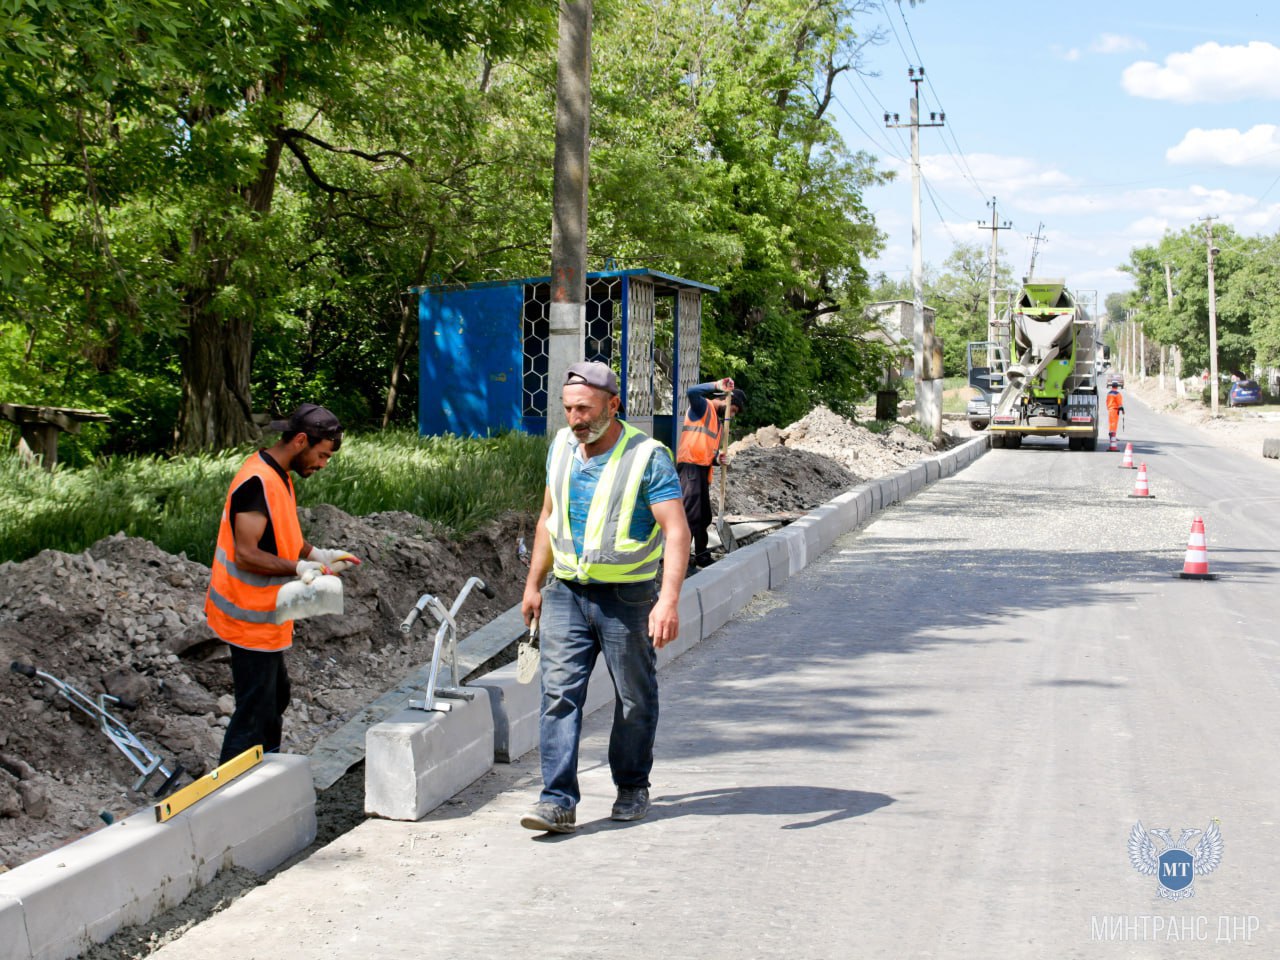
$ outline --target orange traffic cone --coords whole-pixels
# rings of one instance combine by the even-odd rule
[[[1115,436],[1111,435],[1108,448],[1108,452],[1117,452],[1119,448],[1118,447],[1117,440]]]
[[[1193,522],[1186,552],[1183,570],[1177,575],[1182,579],[1207,580],[1217,579],[1216,575],[1209,574],[1205,528],[1202,518],[1196,517]]]
[[[1134,467],[1132,442],[1127,442],[1120,469],[1133,469]]]
[[[1149,490],[1147,468],[1145,462],[1140,465],[1138,474],[1136,478],[1134,490],[1129,496],[1131,498],[1153,498]]]

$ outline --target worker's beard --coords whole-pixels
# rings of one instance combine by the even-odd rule
[[[581,425],[581,429],[575,427],[575,435],[581,444],[588,445],[595,443],[608,431],[612,422],[612,414],[606,409],[600,416]]]

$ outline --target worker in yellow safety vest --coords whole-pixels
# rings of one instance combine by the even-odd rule
[[[687,390],[688,406],[681,430],[677,459],[677,469],[681,487],[683,507],[692,536],[694,552],[690,567],[707,566],[713,561],[708,546],[709,538],[708,529],[713,519],[710,490],[712,467],[717,464],[727,466],[727,457],[720,451],[726,411],[730,419],[740,413],[746,402],[745,391],[735,387],[732,379],[724,379],[695,385]]]
[[[306,477],[325,467],[342,442],[342,427],[337,417],[323,407],[304,403],[287,420],[273,422],[270,428],[281,431],[280,439],[270,448],[259,450],[247,459],[231,483],[220,522],[205,610],[210,629],[230,646],[235,707],[224,736],[220,764],[259,744],[269,753],[280,747],[284,713],[290,702],[290,685],[283,654],[292,644],[293,620],[281,621],[275,605],[281,588],[296,578],[339,572],[361,561],[346,550],[315,548],[304,539],[298,519],[295,493],[289,470]]]
[[[577,774],[578,751],[588,682],[598,655],[604,657],[615,688],[616,702],[608,759],[617,792],[611,819],[632,821],[646,816],[659,704],[655,650],[674,640],[679,632],[678,604],[689,540],[674,464],[667,448],[617,417],[620,405],[617,376],[603,363],[581,362],[570,365],[561,394],[568,425],[552,440],[547,461],[547,482],[522,603],[525,624],[539,621],[543,688],[540,729],[543,788],[535,806],[520,819],[524,827],[542,832],[572,833],[580,796]],[[665,541],[666,549],[681,562],[662,565],[661,587],[657,582]]]

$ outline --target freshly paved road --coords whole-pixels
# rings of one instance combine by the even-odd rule
[[[1134,405],[1129,414],[1129,436],[1149,468],[1154,501],[1130,500],[1135,474],[1117,469],[1120,455],[1037,448],[995,451],[840,541],[827,556],[752,606],[664,673],[654,813],[635,825],[607,821],[612,790],[604,760],[608,716],[594,716],[582,751],[585,795],[576,836],[540,838],[517,827],[518,815],[537,795],[536,755],[493,773],[420,823],[369,821],[162,949],[157,958],[723,958],[1091,958],[1280,955],[1279,883],[1273,857],[1280,848],[1280,710],[1280,647],[1276,640],[1279,467],[1206,446],[1192,430]],[[1157,898],[1157,881],[1131,868],[1126,843],[1131,827],[1203,830],[1216,818],[1226,845],[1219,868],[1194,880],[1195,897],[1174,902]],[[1200,514],[1208,525],[1214,583],[1178,580],[1191,521]]]

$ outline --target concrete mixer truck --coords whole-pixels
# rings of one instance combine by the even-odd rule
[[[1026,436],[1066,436],[1070,450],[1094,450],[1098,433],[1098,394],[1095,377],[1095,322],[1061,280],[1027,279],[997,328],[998,338],[992,349],[991,383],[1001,386],[998,394],[993,393],[989,426],[994,447],[1018,448]]]

